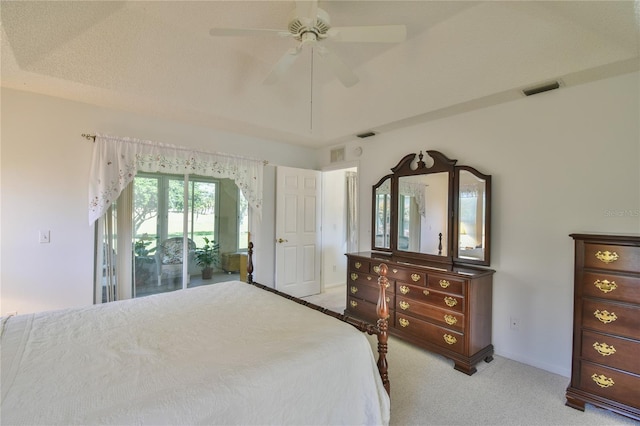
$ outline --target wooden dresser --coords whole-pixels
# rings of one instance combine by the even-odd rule
[[[390,308],[389,327],[390,334],[451,359],[455,362],[454,368],[469,375],[476,372],[475,365],[482,360],[489,362],[493,359],[493,347],[491,343],[492,309],[492,284],[493,270],[467,267],[436,267],[421,263],[407,263],[394,260],[393,256],[368,252],[348,254],[347,291],[347,304],[345,315],[352,316],[375,322],[377,318],[376,312],[378,268],[381,262],[387,264],[389,284],[387,291],[388,303]]]
[[[572,234],[575,244],[574,311],[573,349],[571,381],[566,393],[566,405],[583,411],[586,403],[611,410],[640,421],[640,236],[631,236]]]

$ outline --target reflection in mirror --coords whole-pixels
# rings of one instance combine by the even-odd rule
[[[401,176],[398,181],[398,233],[397,250],[404,251],[447,256],[448,238],[448,220],[449,172],[444,172],[428,174],[407,176]]]
[[[459,175],[459,233],[458,240],[459,250],[458,257],[477,260],[485,260],[485,241],[486,231],[485,227],[486,181],[478,177],[466,170],[460,170]]]
[[[375,188],[374,209],[375,207],[374,215],[375,237],[374,247],[379,248],[390,248],[390,224],[391,202],[391,178],[388,177]]]

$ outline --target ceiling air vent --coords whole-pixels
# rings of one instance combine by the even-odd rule
[[[361,133],[356,135],[357,137],[362,139],[374,136],[376,135],[376,133],[372,131],[368,131],[368,132]]]
[[[523,89],[523,93],[525,96],[529,96],[548,91],[557,89],[561,86],[559,81],[552,81],[554,82],[549,82],[541,85],[525,89]]]

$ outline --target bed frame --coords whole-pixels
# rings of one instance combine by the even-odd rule
[[[388,365],[386,357],[388,350],[388,326],[389,308],[387,302],[386,289],[389,285],[387,277],[388,268],[386,264],[381,263],[379,269],[379,276],[378,280],[379,288],[379,294],[377,304],[377,311],[378,319],[376,325],[371,324],[333,311],[258,283],[253,281],[253,243],[249,241],[248,246],[247,271],[247,283],[262,289],[273,293],[328,315],[351,325],[360,331],[368,334],[377,336],[377,348],[378,354],[377,367],[385,389],[390,395],[390,384],[388,376]]]

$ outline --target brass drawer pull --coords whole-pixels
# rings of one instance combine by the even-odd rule
[[[608,344],[604,343],[594,342],[593,347],[597,352],[603,356],[608,356],[613,354],[617,351],[616,350],[613,345],[609,346]]]
[[[361,262],[355,262],[355,264],[354,265],[356,269],[360,269],[362,265]]]
[[[358,274],[356,273],[351,273],[350,278],[354,281],[358,279]]]
[[[399,322],[402,327],[407,327],[409,325],[409,321],[408,320],[404,318],[401,318],[400,317]]]
[[[456,343],[457,343],[457,339],[453,336],[448,334],[446,334],[442,336],[444,340],[447,344],[452,345]]]
[[[440,279],[439,284],[441,287],[446,289],[447,288],[450,286],[450,282],[447,280],[441,280]]]
[[[615,262],[619,257],[617,253],[615,252],[603,251],[605,252],[599,251],[595,254],[596,258],[604,263],[608,264],[611,263]]]
[[[428,296],[430,294],[429,290],[423,290],[423,294],[426,296]]]
[[[379,273],[379,265],[373,267],[373,271],[377,274]]]
[[[405,295],[409,293],[410,292],[410,288],[409,287],[405,285],[401,285],[399,289],[402,294]]]
[[[411,275],[411,279],[415,282],[419,281],[421,278],[422,277],[418,274],[414,273]]]
[[[352,294],[356,294],[358,291],[358,287],[354,286],[352,286],[350,287],[350,291]]]
[[[397,273],[398,271],[398,269],[394,268],[392,270],[393,273]]]
[[[448,296],[444,298],[444,300],[445,304],[450,307],[454,307],[458,303],[456,299]]]
[[[356,308],[358,305],[359,304],[355,301],[350,301],[350,305],[352,308]]]
[[[594,316],[600,321],[605,324],[607,324],[617,320],[618,317],[617,317],[614,312],[610,313],[606,310],[603,311],[597,310],[594,312]]]
[[[367,276],[367,280],[370,281],[372,280],[372,277],[371,276]]]
[[[602,388],[607,388],[612,386],[616,383],[612,379],[602,375],[593,374],[591,377],[594,382],[599,386]]]
[[[617,285],[614,280],[610,282],[606,279],[601,281],[597,279],[594,283],[595,286],[604,293],[608,293],[616,289]]]
[[[444,319],[447,324],[449,325],[453,325],[457,323],[457,318],[454,316],[447,314],[448,315],[444,315]]]
[[[401,301],[400,300],[399,305],[401,308],[401,309],[405,310],[409,309],[410,305],[405,301]]]
[[[387,296],[385,299],[387,303],[390,303],[390,297]]]

